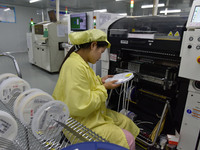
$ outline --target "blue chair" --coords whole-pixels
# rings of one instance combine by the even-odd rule
[[[83,142],[85,143],[80,143],[68,146],[68,147],[61,149],[64,150],[129,150],[125,148],[111,143],[101,142]]]

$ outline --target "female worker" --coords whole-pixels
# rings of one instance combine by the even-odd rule
[[[134,149],[135,145],[135,140],[134,140],[139,133],[139,128],[127,117],[119,113],[106,108],[105,104],[107,97],[107,89],[112,89],[116,88],[121,85],[114,83],[117,81],[113,81],[105,83],[105,79],[112,76],[108,76],[101,78],[96,75],[88,63],[95,64],[101,57],[101,55],[110,44],[107,40],[107,36],[103,31],[96,29],[92,29],[90,30],[70,33],[69,38],[73,46],[67,55],[60,71],[59,78],[53,93],[53,97],[64,102],[68,107],[70,112],[70,116],[72,117],[90,129],[110,142],[125,147],[129,149]]]

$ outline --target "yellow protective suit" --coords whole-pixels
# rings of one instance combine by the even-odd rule
[[[125,129],[132,133],[135,138],[139,133],[139,128],[127,117],[119,113],[106,108],[105,102],[107,98],[107,91],[101,82],[101,78],[95,74],[91,67],[85,62],[79,54],[73,52],[70,56],[65,62],[61,70],[58,81],[54,90],[53,95],[54,99],[62,101],[68,106],[70,112],[70,116],[72,117],[90,129],[110,142],[124,147],[129,149],[128,142],[127,144],[126,138],[121,128]]]

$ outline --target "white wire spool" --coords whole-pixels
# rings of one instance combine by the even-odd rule
[[[2,137],[9,140],[13,141],[16,138],[18,130],[18,126],[16,120],[8,113],[4,111],[0,110],[0,137]]]
[[[41,91],[37,91],[33,92],[28,95],[22,99],[19,105],[18,110],[18,115],[20,120],[23,124],[27,126],[32,124],[31,123],[33,118],[34,113],[36,113],[37,109],[41,107],[44,104],[50,101],[54,100],[52,96],[45,92]]]
[[[13,77],[3,80],[1,84],[0,85],[0,99],[3,103],[7,104],[16,92],[17,92],[21,93],[26,90],[30,89],[30,85],[24,80],[18,77]]]
[[[34,115],[31,127],[33,133],[36,138],[41,139],[51,139],[59,135],[63,128],[56,123],[55,120],[59,121],[63,123],[67,123],[66,122],[69,117],[69,111],[67,105],[60,101],[56,100],[52,101],[51,101],[45,104],[37,110],[37,111]]]
[[[17,77],[17,75],[9,73],[3,73],[5,74],[1,74],[0,77],[0,84],[5,80],[11,77]]]
[[[131,72],[125,72],[127,73],[123,73],[117,74],[115,75],[111,78],[106,79],[105,82],[109,82],[114,80],[118,80],[118,81],[114,83],[116,84],[120,84],[130,81],[134,76],[135,75]]]
[[[36,91],[43,91],[41,90],[36,88],[32,88],[32,89],[27,90],[21,93],[20,94],[16,99],[14,102],[13,109],[13,111],[16,117],[19,118],[19,114],[18,116],[19,112],[19,106],[23,98]]]

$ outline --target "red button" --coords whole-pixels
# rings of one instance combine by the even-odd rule
[[[200,63],[200,57],[198,57],[197,60],[198,63]]]

